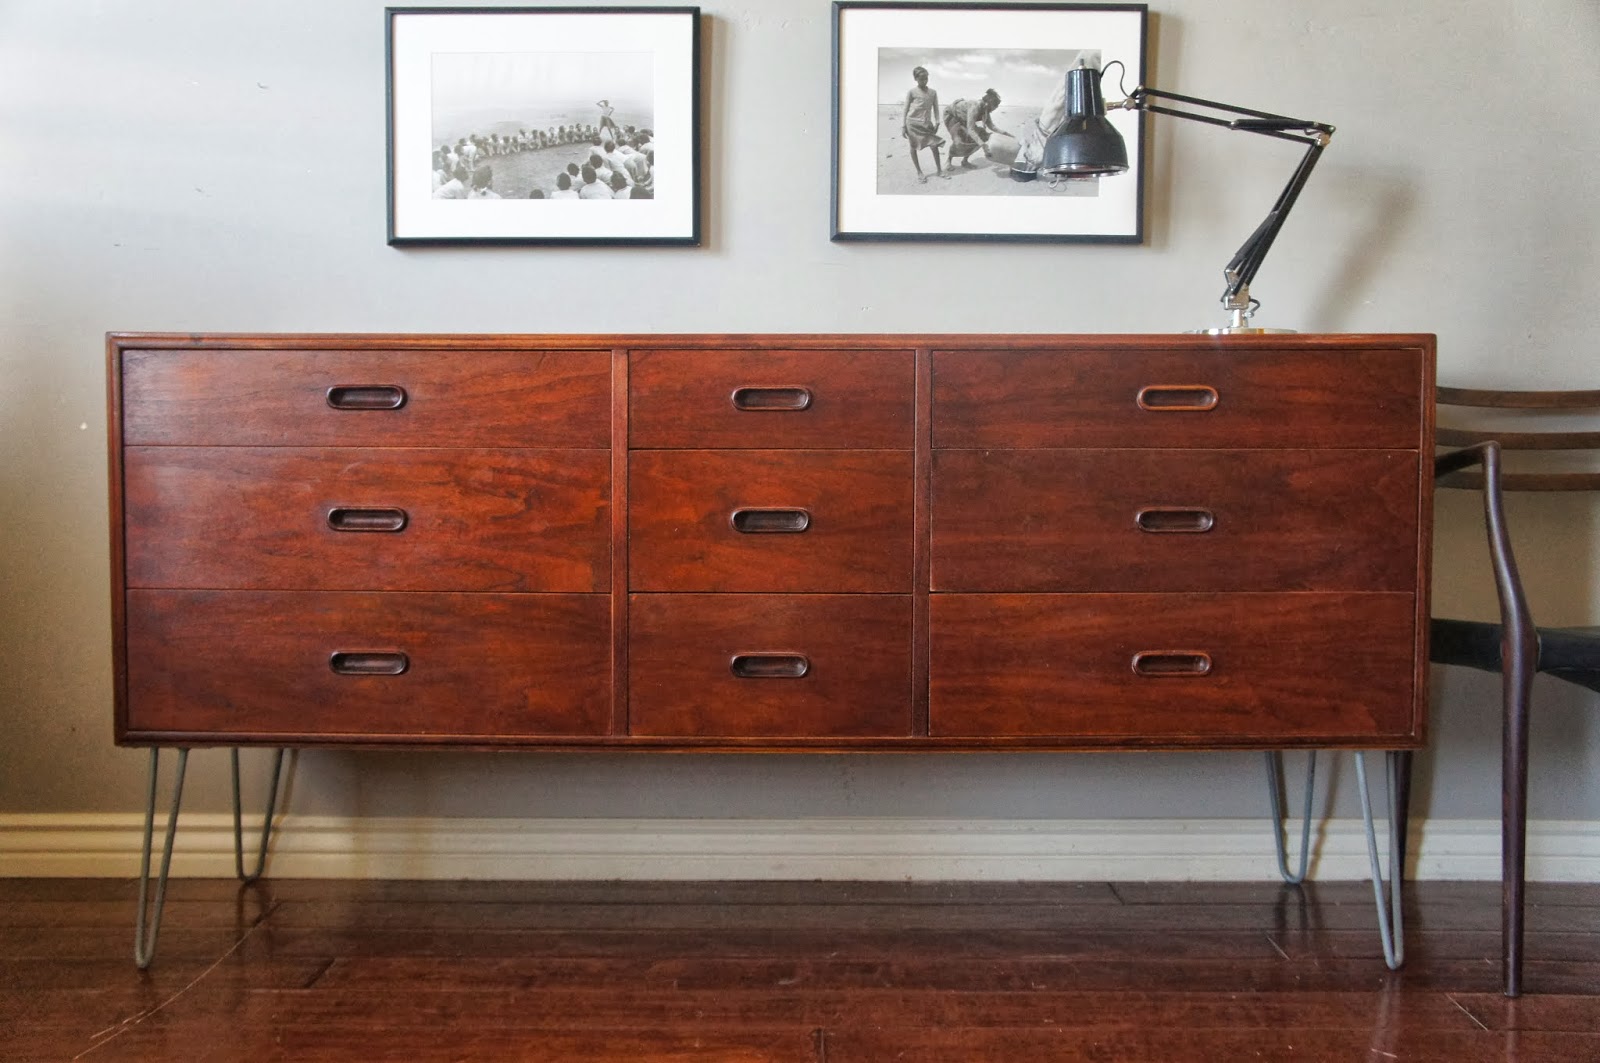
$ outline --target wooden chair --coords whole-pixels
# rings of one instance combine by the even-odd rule
[[[1528,733],[1533,678],[1540,671],[1600,692],[1600,628],[1554,628],[1534,626],[1519,577],[1503,514],[1502,491],[1600,490],[1600,471],[1502,471],[1502,451],[1600,451],[1600,432],[1464,429],[1446,425],[1445,410],[1458,407],[1502,410],[1600,412],[1600,391],[1489,391],[1440,387],[1437,393],[1441,414],[1437,437],[1440,447],[1457,447],[1436,458],[1437,485],[1481,490],[1501,618],[1498,623],[1433,618],[1431,625],[1431,658],[1436,663],[1460,665],[1502,673],[1503,720],[1502,841],[1502,971],[1505,996],[1520,996],[1522,980]]]

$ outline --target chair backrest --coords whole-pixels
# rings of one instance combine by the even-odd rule
[[[1516,430],[1501,430],[1491,427],[1465,427],[1445,422],[1471,419],[1456,411],[1460,408],[1506,411],[1531,411],[1541,414],[1575,415],[1590,414],[1600,415],[1600,390],[1544,391],[1508,391],[1438,387],[1436,393],[1440,416],[1436,434],[1437,445],[1446,448],[1467,446],[1491,440],[1497,441],[1503,451],[1568,452],[1590,452],[1600,454],[1600,431],[1547,430],[1518,424]],[[1525,491],[1567,491],[1600,490],[1600,471],[1563,469],[1548,471],[1506,471],[1501,478],[1502,489]],[[1482,488],[1483,475],[1477,470],[1452,472],[1438,479],[1438,487]]]

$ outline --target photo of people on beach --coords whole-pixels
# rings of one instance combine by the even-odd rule
[[[1065,73],[1080,64],[1099,66],[1099,49],[974,49],[883,47],[878,49],[877,126],[878,131],[877,186],[878,195],[1009,196],[1097,196],[1098,180],[1054,180],[1036,172],[1044,141],[1063,118]]]
[[[697,8],[539,8],[387,9],[389,244],[394,245],[495,243],[525,245],[699,245],[701,234],[700,14]]]
[[[654,57],[650,52],[477,52],[434,54],[431,69],[431,196],[438,200],[646,200],[655,198]]]
[[[1139,111],[1108,107],[1105,119],[1127,144],[1130,168],[1114,177],[1075,179],[1043,172],[1045,146],[1067,118],[1066,82],[1072,70],[1102,70],[1103,94],[1114,103],[1143,82],[1147,9],[1142,5],[1097,5],[1077,3],[890,3],[883,0],[836,0],[834,34],[834,114],[832,240],[971,240],[1133,243],[1142,241],[1144,125]]]

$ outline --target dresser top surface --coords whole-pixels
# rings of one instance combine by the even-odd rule
[[[394,349],[437,350],[794,349],[868,348],[873,349],[928,349],[969,348],[1033,350],[1044,348],[1059,350],[1089,349],[1276,350],[1410,348],[1434,349],[1434,334],[1306,333],[1220,336],[1186,333],[1121,334],[892,333],[664,333],[571,334],[333,333],[221,333],[109,332],[106,338],[111,349]]]

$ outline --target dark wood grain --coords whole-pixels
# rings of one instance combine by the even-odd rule
[[[1586,1061],[1600,1057],[1600,913],[1592,885],[1533,884],[1530,934],[1539,954],[1563,957],[1530,965],[1530,995],[1509,1002],[1496,993],[1498,883],[1419,882],[1409,896],[1412,936],[1405,970],[1389,974],[1376,958],[1369,885],[1359,882],[1314,883],[1297,890],[1269,880],[1270,843],[1259,882],[1239,883],[430,882],[265,880],[246,889],[229,880],[175,880],[157,964],[141,973],[129,961],[132,880],[0,880],[0,1056],[7,1060],[416,1059],[778,1060],[1067,1060],[1366,1059]],[[1588,932],[1548,933],[1544,913],[1565,912]],[[1346,929],[1284,932],[1284,917]]]
[[[609,598],[604,595],[549,595],[133,590],[128,595],[130,705],[126,738],[138,739],[140,732],[203,732],[216,742],[238,737],[349,738],[446,741],[465,736],[513,741],[520,735],[604,735],[609,727]],[[334,651],[405,652],[409,670],[394,676],[337,676],[328,661]]]
[[[609,446],[609,356],[605,350],[569,351],[478,350],[471,353],[368,349],[325,342],[322,350],[122,350],[124,440],[127,445],[573,447],[602,448]],[[335,410],[327,402],[328,388],[351,385],[394,385],[405,389],[406,405],[394,410]]]
[[[637,735],[720,736],[821,736],[909,735],[911,730],[911,599],[905,595],[762,595],[636,594],[631,597],[630,716],[632,732]],[[734,654],[773,653],[803,655],[810,668],[801,678],[738,678],[729,666]]]
[[[1600,390],[1526,391],[1441,387],[1436,390],[1438,402],[1442,405],[1523,410],[1589,410],[1600,409]]]
[[[1431,678],[1430,651],[1433,572],[1432,568],[1435,491],[1426,487],[1434,473],[1434,440],[1437,430],[1438,402],[1423,401],[1421,411],[1422,442],[1418,449],[1417,536],[1416,541],[1418,578],[1415,593],[1413,668],[1413,689],[1417,692],[1418,704],[1426,704]],[[1424,346],[1422,393],[1425,398],[1436,393],[1436,360],[1433,341],[1430,337]],[[1427,742],[1429,738],[1429,713],[1420,711],[1416,727],[1418,742]]]
[[[1560,430],[1576,423],[1593,424],[1600,407],[1600,391],[1546,391],[1520,392],[1446,388],[1438,388],[1439,402],[1444,405],[1517,410],[1568,411],[1550,427],[1539,426],[1539,418],[1522,418],[1510,423],[1533,428],[1528,431],[1508,431],[1492,417],[1456,427],[1440,425],[1436,430],[1436,444],[1441,447],[1466,447],[1492,440],[1504,451],[1594,451],[1600,448],[1600,432]],[[1542,452],[1502,473],[1499,480],[1502,491],[1600,491],[1600,473],[1572,468],[1573,456],[1559,461]],[[1436,486],[1482,491],[1485,481],[1482,471],[1456,471],[1436,479]],[[1459,420],[1464,416],[1457,411],[1451,420]]]
[[[911,451],[648,451],[630,455],[629,499],[630,583],[633,591],[846,592],[908,593],[911,589],[913,557],[913,460]],[[741,508],[805,509],[811,525],[799,534],[742,534],[734,528],[730,516]]]
[[[931,351],[924,348],[916,351],[916,412],[914,508],[913,657],[913,735],[928,735],[928,600],[931,583],[932,452],[931,443]]]
[[[122,351],[115,337],[108,334],[106,344],[108,511],[112,669],[113,733],[119,736],[126,731],[127,692],[125,596],[126,592],[125,515],[123,474],[124,452],[122,423],[125,409],[122,392]]]
[[[1587,431],[1583,432],[1536,431],[1530,432],[1505,431],[1486,428],[1457,428],[1440,426],[1436,433],[1436,444],[1441,447],[1465,447],[1492,440],[1498,442],[1502,450],[1567,451],[1600,449],[1600,432]]]
[[[1566,473],[1503,473],[1500,479],[1500,488],[1504,491],[1572,492],[1577,491],[1583,492],[1600,490],[1600,473],[1588,472],[1570,472]],[[1457,472],[1441,477],[1437,483],[1439,487],[1467,490],[1481,492],[1486,484],[1483,474],[1474,472]]]
[[[1068,348],[1042,344],[1036,349],[960,350],[948,345],[935,349],[933,426],[935,447],[1341,447],[1415,449],[1420,443],[1424,349],[1354,344],[1336,351],[1301,348],[1295,343],[1272,348],[1201,345],[1153,338],[1135,357],[1123,349],[1080,341]],[[1216,407],[1203,412],[1141,410],[1137,400],[1141,389],[1154,386],[1204,386],[1217,391]]]
[[[376,1035],[365,1029],[287,1027],[267,1037],[261,1026],[239,1035],[204,1024],[197,1027],[176,1022],[170,1031],[137,1027],[94,1053],[93,1059],[134,1061],[231,1058],[196,1051],[197,1044],[216,1037],[229,1045],[228,1053],[245,1048],[241,1038],[249,1036],[249,1057],[303,1063],[349,1060],[397,1059],[457,1063],[574,1063],[639,1063],[642,1059],[683,1063],[821,1063],[816,1036],[809,1030],[764,1031],[754,1027],[732,1031],[701,1026],[683,1017],[667,1028],[601,1028],[586,1030],[478,1028],[445,1022],[430,1029],[409,1027],[403,1037],[393,1033]]]
[[[1420,709],[1412,690],[1412,597],[1407,594],[1297,594],[935,595],[931,601],[930,732],[935,735],[1137,736],[1174,741],[1199,737],[1222,744],[1264,744],[1314,736],[1333,745],[1412,746]],[[1208,675],[1143,677],[1133,673],[1133,656],[1142,651],[1204,652],[1215,662]]]
[[[605,451],[191,447],[129,447],[125,459],[127,579],[131,587],[280,589],[607,592],[610,588],[609,454]],[[399,532],[340,531],[330,527],[329,514],[339,507],[372,507],[401,510],[407,521]]]
[[[1580,1061],[1596,1047],[1592,1036],[1549,1033],[1520,1035],[1508,1046],[1506,1036],[1483,1031],[1445,1033],[1435,1030],[1416,1032],[1392,1028],[1375,1015],[1372,1030],[1273,1027],[1259,1030],[1188,1031],[1170,1026],[1154,1030],[1118,1025],[1105,1030],[1035,1029],[881,1027],[829,1033],[824,1044],[828,1063],[870,1063],[890,1059],[959,1059],[967,1063],[1085,1063],[1104,1060],[1158,1060],[1164,1063],[1203,1063],[1250,1058],[1333,1063],[1357,1059],[1399,1059],[1421,1063],[1499,1063],[1507,1060]]]
[[[911,350],[862,349],[834,351],[754,350],[634,350],[630,372],[630,445],[640,448],[819,448],[911,449],[914,408],[914,364]],[[739,410],[730,399],[736,388],[751,387],[804,388],[810,399],[801,410]]]
[[[1417,456],[1415,451],[1303,450],[1024,450],[934,452],[932,542],[934,591],[1140,591],[1409,590],[1416,585]],[[1203,512],[1212,519],[1204,532],[1141,530],[1137,514],[1176,508]]]
[[[518,980],[511,974],[483,982],[481,998],[467,1000],[467,986],[453,981],[447,987],[425,988],[425,983],[458,965],[437,960],[412,964],[391,981],[359,986],[335,985],[325,976],[312,990],[253,988],[239,993],[231,1015],[241,1026],[262,1027],[292,1016],[297,1025],[324,1030],[369,1030],[381,1036],[396,1029],[451,1028],[464,1007],[484,1027],[527,1030],[672,1027],[690,1016],[701,1030],[753,1027],[861,1027],[886,1022],[937,1029],[967,1026],[976,1029],[1019,1027],[1112,1031],[1152,1026],[1212,1031],[1260,1028],[1360,1029],[1373,1023],[1380,1007],[1378,994],[1361,992],[1263,993],[1230,1000],[1223,994],[1072,990],[931,991],[892,987],[852,989],[802,985],[764,989],[753,985],[738,990],[629,985],[619,991],[593,987],[540,986],[537,992],[497,992]],[[1441,995],[1419,995],[1392,1003],[1392,1020],[1412,1026],[1468,1032],[1477,1030],[1470,1018]],[[47,1016],[71,1007],[67,991],[48,992],[39,1002]],[[1592,1021],[1598,1009],[1584,999],[1567,1010]],[[1159,944],[1140,941],[1134,947],[1158,950]],[[195,1021],[194,1008],[186,1016],[168,1021]]]
[[[107,340],[117,734],[121,740],[548,748],[830,750],[1162,748],[1420,741],[1425,679],[1427,567],[1432,336],[563,335],[111,335]],[[1203,702],[1172,700],[1140,723],[1115,683],[1044,671],[984,693],[996,730],[929,730],[929,674],[980,676],[993,634],[979,622],[941,640],[930,586],[971,590],[1217,591],[1237,596],[1210,621],[1246,641],[1267,633],[1250,616],[1266,590],[1384,589],[1409,598],[1411,625],[1390,618],[1337,646],[1307,637],[1258,666],[1301,670],[1249,689],[1299,701],[1282,708]],[[876,628],[865,603],[832,634],[897,679],[890,711],[812,709],[817,731],[733,713],[630,732],[630,714],[648,705],[631,690],[629,592],[891,595],[910,615],[906,646]],[[300,635],[362,635],[350,652],[400,653],[380,634],[415,630],[465,664],[438,688],[396,707],[332,700],[318,682],[417,684],[418,674],[294,677],[269,655],[305,652]],[[1123,550],[1125,505],[1189,505],[1200,482],[1219,520],[1205,536],[1135,533],[1136,551]],[[574,654],[546,623],[512,624],[484,594],[577,590]],[[201,612],[237,629],[177,628],[178,597],[135,614],[126,603],[144,584],[222,590]],[[325,508],[404,509],[401,533],[328,531]],[[730,519],[739,507],[805,510],[805,532],[739,534]],[[398,409],[332,410],[326,392],[336,386],[403,389]],[[731,396],[738,387],[805,389],[805,410],[738,409]],[[1140,388],[1171,386],[1217,400],[1210,410],[1139,409]],[[1013,616],[1016,645],[1040,648],[1062,633],[1053,620]],[[561,671],[549,704],[523,704],[524,686],[548,669]],[[1071,702],[1075,732],[1018,707],[1016,698],[1046,706]],[[243,667],[236,689],[205,650],[222,645]],[[1401,637],[1411,680],[1389,683],[1394,647],[1373,641]],[[261,588],[288,590],[274,628]],[[803,602],[774,599],[767,613],[801,615]],[[492,673],[487,707],[476,705],[481,667]],[[798,390],[745,405],[796,405]],[[1197,647],[1166,641],[1140,648],[1183,652]],[[583,454],[540,465],[556,446]],[[1209,680],[1230,676],[1231,647]],[[1171,598],[1151,616],[1188,606]],[[1353,667],[1325,667],[1341,651]]]
[[[612,714],[610,732],[614,735],[625,735],[628,730],[628,687],[627,660],[629,635],[627,597],[628,571],[628,543],[627,448],[629,416],[628,402],[629,356],[627,351],[619,349],[611,353],[611,451],[609,457],[611,500],[609,537],[611,578],[609,587],[612,639],[610,669],[612,696]]]

